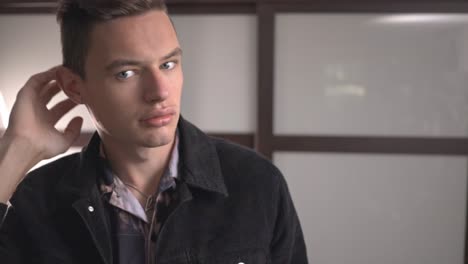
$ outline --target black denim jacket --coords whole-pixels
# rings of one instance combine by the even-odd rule
[[[178,128],[180,133],[180,174],[182,182],[180,191],[181,203],[167,219],[158,236],[156,262],[160,264],[196,263],[207,264],[243,263],[248,264],[279,263],[308,264],[302,230],[285,181],[279,170],[268,161],[249,150],[219,139],[208,137],[194,126],[181,118]],[[114,249],[111,243],[109,218],[97,188],[98,164],[100,138],[96,133],[88,146],[80,153],[65,157],[29,173],[12,198],[13,207],[9,211],[0,229],[0,262],[5,264],[28,263],[86,263],[113,264]],[[0,211],[6,211],[1,206]]]

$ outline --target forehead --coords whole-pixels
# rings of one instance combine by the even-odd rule
[[[171,51],[179,45],[174,28],[168,16],[164,11],[154,10],[137,15],[118,18],[113,20],[97,24],[90,33],[90,48],[88,54],[90,56],[97,55],[104,60],[119,57],[145,57],[145,59],[151,59],[148,57],[157,57]]]

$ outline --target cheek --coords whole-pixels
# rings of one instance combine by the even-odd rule
[[[122,93],[121,89],[120,93],[110,92],[109,93],[110,89],[103,88],[103,86],[99,86],[101,90],[96,90],[93,92],[87,94],[86,103],[87,107],[98,120],[119,119],[123,118],[126,115],[131,112],[131,96],[127,94]]]
[[[118,106],[122,104],[129,103],[135,96],[135,91],[137,91],[138,84],[133,82],[125,82],[127,83],[113,81],[111,80],[107,80],[98,85],[94,87],[98,87],[94,95],[97,100],[95,103],[99,104],[99,103],[103,104],[104,103],[111,106]]]
[[[180,97],[182,92],[183,86],[184,81],[183,78],[182,72],[181,72],[177,74],[169,81],[171,81],[173,85],[172,87],[175,92],[174,93],[179,100]]]
[[[184,82],[183,74],[181,72],[180,83],[180,90],[179,88],[180,92],[182,92],[183,88]]]

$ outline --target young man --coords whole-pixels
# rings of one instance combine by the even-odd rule
[[[180,102],[183,80],[181,64],[182,52],[174,29],[163,2],[155,0],[62,0],[57,16],[61,27],[64,65],[32,77],[20,91],[12,111],[9,127],[0,142],[0,263],[241,263],[307,263],[306,250],[300,224],[283,176],[273,165],[249,150],[206,135],[180,116]],[[88,146],[80,153],[67,156],[23,176],[39,161],[66,151],[79,134],[82,121],[80,117],[74,118],[63,133],[53,128],[57,121],[77,104],[83,104],[88,108],[97,130]],[[50,109],[45,106],[62,89],[69,98]]]

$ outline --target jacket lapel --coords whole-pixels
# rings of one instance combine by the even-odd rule
[[[95,133],[87,147],[80,153],[79,165],[71,175],[65,175],[59,184],[58,191],[65,197],[73,197],[71,206],[77,211],[88,230],[92,238],[94,244],[102,259],[103,263],[108,264],[113,264],[112,244],[109,220],[109,215],[105,210],[97,184],[97,179],[102,170],[102,165],[99,161],[99,151],[100,139],[97,133]]]
[[[104,208],[100,202],[94,197],[90,199],[83,198],[76,201],[73,205],[74,208],[78,213],[81,217],[89,231],[95,245],[104,263],[109,264],[113,263],[112,256],[112,247],[111,238],[109,230],[109,226],[106,220],[108,216],[104,210]]]

